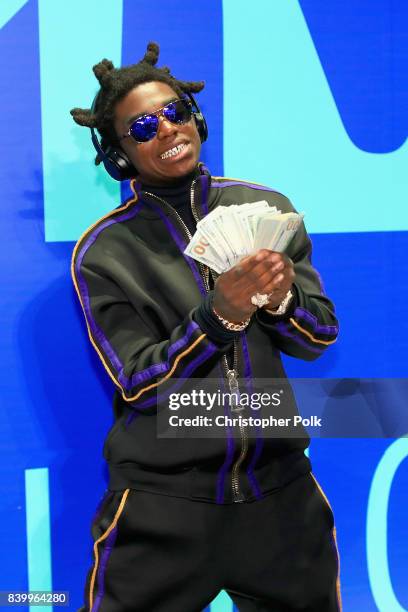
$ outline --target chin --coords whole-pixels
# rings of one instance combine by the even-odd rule
[[[176,177],[181,177],[190,173],[195,169],[198,163],[198,161],[194,162],[191,162],[187,164],[181,164],[177,167],[171,168],[167,174],[167,176]]]

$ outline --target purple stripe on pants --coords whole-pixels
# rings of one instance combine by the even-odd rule
[[[100,561],[100,563],[97,574],[97,586],[98,590],[91,612],[98,612],[104,593],[104,579],[107,565],[109,557],[112,551],[114,544],[116,540],[117,532],[116,526],[110,533],[106,540],[105,546]]]

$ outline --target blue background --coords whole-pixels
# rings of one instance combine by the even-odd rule
[[[93,40],[106,40],[107,51],[96,58],[109,57],[110,33],[121,51],[114,63],[132,64],[143,55],[148,40],[159,40],[162,51],[159,65],[168,64],[177,77],[207,81],[199,100],[211,128],[202,156],[213,174],[258,180],[244,169],[274,150],[274,134],[269,132],[267,120],[257,136],[241,126],[244,145],[238,151],[228,138],[228,121],[249,107],[229,104],[234,95],[233,76],[240,72],[241,88],[256,74],[257,90],[247,87],[245,93],[262,116],[271,100],[263,98],[263,91],[274,79],[268,55],[256,53],[257,30],[245,31],[244,4],[225,1],[188,5],[178,0],[156,3],[153,19],[151,1],[69,2],[71,20],[81,22],[81,5],[93,15],[76,36],[53,15],[52,1],[5,1],[0,9],[0,62],[2,74],[0,128],[2,164],[0,254],[3,292],[0,307],[2,342],[0,445],[3,458],[0,464],[0,538],[4,552],[0,561],[0,591],[47,587],[70,592],[72,611],[81,605],[85,574],[92,560],[89,524],[106,486],[106,470],[102,458],[102,443],[112,422],[111,398],[114,390],[89,342],[68,269],[75,240],[87,225],[118,204],[119,192],[93,165],[93,154],[87,132],[69,120],[60,130],[52,129],[47,91],[57,87],[67,107],[89,106],[97,84],[91,72]],[[352,154],[368,152],[378,168],[391,162],[389,155],[405,153],[407,126],[408,4],[391,0],[275,1],[250,3],[254,25],[274,4],[282,11],[281,22],[269,22],[287,39],[292,25],[282,17],[289,3],[303,21]],[[406,504],[408,481],[406,440],[313,440],[310,451],[314,471],[335,511],[341,562],[343,609],[392,612],[408,609]],[[346,231],[344,226],[316,233],[311,223],[315,265],[324,279],[326,291],[335,302],[341,326],[340,340],[317,362],[307,363],[285,358],[289,374],[301,377],[406,377],[408,361],[407,288],[404,256],[408,251],[407,214],[399,213],[393,231]],[[359,207],[374,218],[385,211],[391,217],[397,202],[403,212],[408,202],[408,172],[379,201],[363,203],[354,197],[355,183],[347,184],[348,206],[358,216]],[[344,187],[343,167],[334,144],[321,154],[332,159],[339,183],[325,184],[316,164],[313,181],[325,194],[324,202],[316,204],[316,216],[330,218],[331,194]],[[38,468],[46,468],[48,503],[28,496],[27,479]],[[71,42],[54,57],[44,57],[51,28]],[[41,523],[42,542],[33,534],[28,517],[40,501],[49,529]],[[71,54],[86,66],[86,87],[79,78],[75,91],[66,84],[75,82],[75,74],[68,74]],[[92,175],[93,182],[77,191],[69,177],[80,168]],[[230,63],[233,47],[243,47],[252,71]],[[104,21],[103,12],[121,6],[117,31]],[[376,492],[389,490],[387,516],[378,514]],[[271,165],[269,186],[280,189],[287,178]],[[399,463],[382,471],[397,444],[402,444]],[[222,595],[211,607],[212,612],[233,609]],[[296,206],[309,214],[309,199],[299,201],[285,190]],[[294,136],[302,147],[305,139],[300,125]],[[294,185],[302,168],[291,167]],[[71,146],[81,151],[81,158],[73,155]],[[58,185],[50,187],[54,169]],[[58,83],[52,78],[61,63]],[[355,226],[360,230],[364,219],[358,218]],[[371,179],[381,182],[377,169]],[[304,61],[296,48],[296,61]],[[54,74],[46,65],[54,61]],[[385,537],[385,550],[377,543]],[[276,90],[284,102],[285,91]],[[298,76],[307,84],[307,74]]]

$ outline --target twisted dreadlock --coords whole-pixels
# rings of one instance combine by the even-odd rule
[[[137,85],[147,82],[158,81],[166,83],[180,96],[187,92],[195,93],[201,91],[205,85],[203,81],[192,82],[178,80],[172,76],[168,67],[164,66],[160,68],[156,67],[159,55],[159,45],[154,42],[149,42],[145,55],[139,62],[133,65],[116,69],[110,60],[104,59],[93,67],[93,71],[100,84],[100,88],[94,110],[88,109],[74,108],[70,112],[75,122],[81,126],[97,128],[102,138],[101,143],[102,149],[106,150],[107,146],[118,146],[119,144],[113,125],[115,104]],[[95,159],[95,165],[100,164],[101,160],[98,154]]]

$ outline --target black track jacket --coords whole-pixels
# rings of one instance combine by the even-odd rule
[[[194,315],[207,292],[196,261],[183,254],[187,242],[179,223],[156,201],[143,199],[136,180],[131,180],[132,197],[91,226],[76,243],[72,259],[72,276],[86,320],[90,340],[117,388],[114,399],[115,422],[105,441],[104,452],[110,471],[109,489],[116,490],[131,488],[219,503],[256,500],[312,469],[304,451],[310,441],[305,431],[303,437],[267,438],[258,429],[245,440],[226,426],[224,436],[211,439],[170,439],[157,436],[157,408],[162,388],[179,389],[184,379],[222,379],[221,361],[223,353],[230,352],[232,343],[219,345],[195,321]],[[306,360],[314,360],[336,339],[338,330],[333,305],[323,292],[319,276],[311,263],[311,243],[303,224],[286,250],[295,265],[294,304],[287,314],[276,318],[259,308],[244,332],[238,333],[238,373],[246,385],[251,379],[284,379],[285,375],[280,356],[281,352]],[[201,163],[196,187],[202,216],[216,207],[264,200],[286,213],[295,209],[284,195],[267,187],[224,177],[212,177]]]

